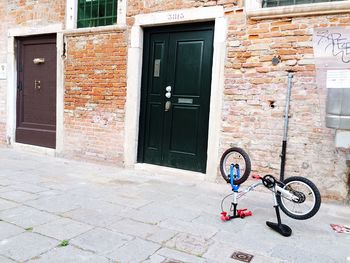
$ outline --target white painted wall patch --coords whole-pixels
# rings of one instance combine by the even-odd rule
[[[7,79],[7,64],[3,63],[1,64],[0,65],[0,79],[3,80]]]

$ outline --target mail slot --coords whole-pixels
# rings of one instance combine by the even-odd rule
[[[331,89],[327,89],[326,116],[326,126],[330,128],[346,130],[350,130],[350,88],[333,88]]]
[[[187,104],[193,104],[193,99],[191,98],[178,98],[178,103]]]

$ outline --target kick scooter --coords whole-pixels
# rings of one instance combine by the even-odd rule
[[[258,175],[253,175],[252,178],[260,181],[251,185],[243,191],[239,192],[240,185],[247,180],[251,171],[251,163],[248,155],[242,148],[233,147],[224,152],[220,161],[220,169],[222,176],[226,182],[230,184],[233,192],[222,200],[221,205],[222,211],[221,218],[224,222],[238,217],[242,218],[253,214],[245,209],[237,209],[238,201],[241,197],[252,191],[257,187],[263,185],[273,193],[274,201],[274,206],[276,213],[277,223],[267,221],[266,224],[272,229],[284,236],[290,236],[292,232],[289,226],[282,224],[280,215],[279,208],[288,216],[294,219],[303,220],[310,218],[316,214],[320,208],[321,200],[320,192],[313,182],[303,177],[296,176],[287,178],[282,182],[271,175],[266,175],[262,177]],[[234,196],[231,205],[231,216],[223,210],[223,201],[230,196]]]

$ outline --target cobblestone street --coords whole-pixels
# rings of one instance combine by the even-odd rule
[[[0,262],[51,262],[191,262],[240,262],[231,258],[233,253],[239,251],[253,255],[252,263],[263,262],[350,262],[350,235],[336,233],[330,228],[331,223],[349,225],[350,207],[346,206],[323,203],[318,214],[309,220],[303,221],[293,220],[283,215],[283,221],[294,230],[290,238],[283,237],[271,231],[264,223],[268,220],[275,220],[271,194],[259,192],[249,193],[238,206],[251,209],[254,216],[223,223],[220,219],[220,203],[222,198],[231,192],[229,186],[206,182],[191,177],[156,174],[139,170],[131,170],[85,163],[39,155],[20,152],[11,149],[1,148],[0,156]]]

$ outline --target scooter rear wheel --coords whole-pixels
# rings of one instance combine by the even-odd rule
[[[303,177],[295,176],[296,177],[291,177],[284,180],[283,183],[284,184],[283,189],[288,191],[298,198],[295,200],[291,200],[286,197],[283,193],[277,193],[277,202],[284,213],[288,216],[295,219],[300,220],[304,220],[313,217],[318,211],[320,207],[321,203],[321,196],[319,191],[315,184],[309,180]]]

